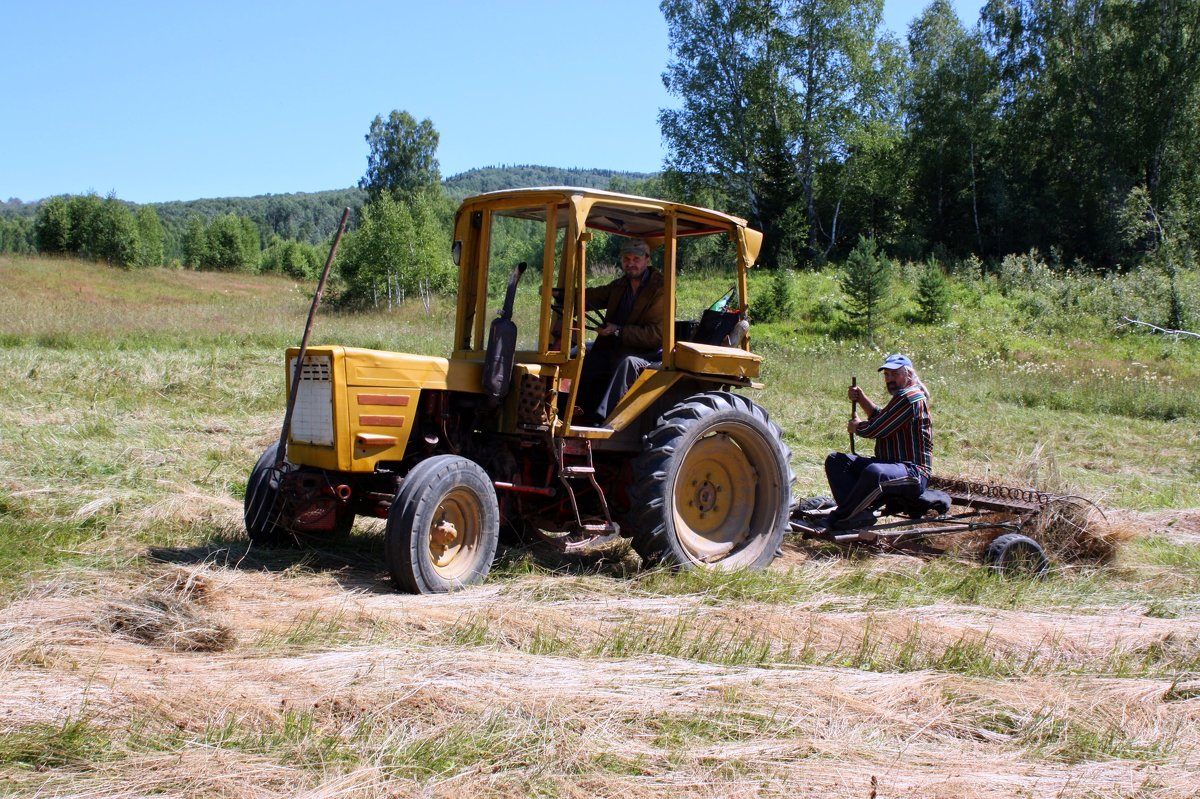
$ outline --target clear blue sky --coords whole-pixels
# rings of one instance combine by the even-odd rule
[[[511,163],[656,172],[664,155],[656,118],[659,109],[673,105],[659,78],[669,57],[666,28],[655,0],[550,0],[293,2],[153,0],[123,1],[0,0],[5,81],[0,114],[0,199],[34,200],[57,194],[94,192],[140,203],[344,188],[355,185],[366,169],[365,134],[373,117],[398,108],[433,122],[441,137],[438,155],[444,178],[474,167]],[[885,0],[885,24],[900,36],[929,0]],[[982,0],[953,0],[967,27],[975,25]]]

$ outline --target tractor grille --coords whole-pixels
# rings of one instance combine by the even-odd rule
[[[295,442],[330,446],[334,444],[331,361],[329,356],[306,356],[302,369],[291,426],[291,440]],[[295,357],[289,360],[289,374],[295,374]]]

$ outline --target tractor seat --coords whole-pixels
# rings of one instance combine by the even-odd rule
[[[931,511],[936,515],[943,515],[950,511],[952,503],[951,498],[946,492],[934,489],[928,489],[918,496],[914,497],[897,494],[886,494],[886,503],[882,510],[883,515],[904,516],[915,519],[929,515]]]

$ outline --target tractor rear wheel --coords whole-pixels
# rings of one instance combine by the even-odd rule
[[[720,391],[693,395],[663,415],[647,439],[647,447],[632,463],[634,481],[630,491],[632,544],[647,564],[659,563],[686,569],[700,567],[761,569],[773,562],[788,526],[791,484],[794,479],[780,429],[770,421],[766,411],[741,395]]]
[[[386,529],[386,558],[393,581],[399,590],[420,594],[443,593],[482,581],[488,572],[496,551],[499,528],[499,513],[496,492],[488,475],[477,463],[458,456],[440,455],[420,462],[408,473],[389,512]]]

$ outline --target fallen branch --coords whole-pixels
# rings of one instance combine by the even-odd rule
[[[1130,325],[1140,325],[1148,327],[1154,331],[1165,335],[1176,336],[1188,336],[1196,338],[1200,338],[1200,333],[1193,332],[1185,330],[1179,330],[1163,328],[1146,322],[1130,318],[1122,315],[1121,320],[1122,323],[1117,326],[1118,328]]]

